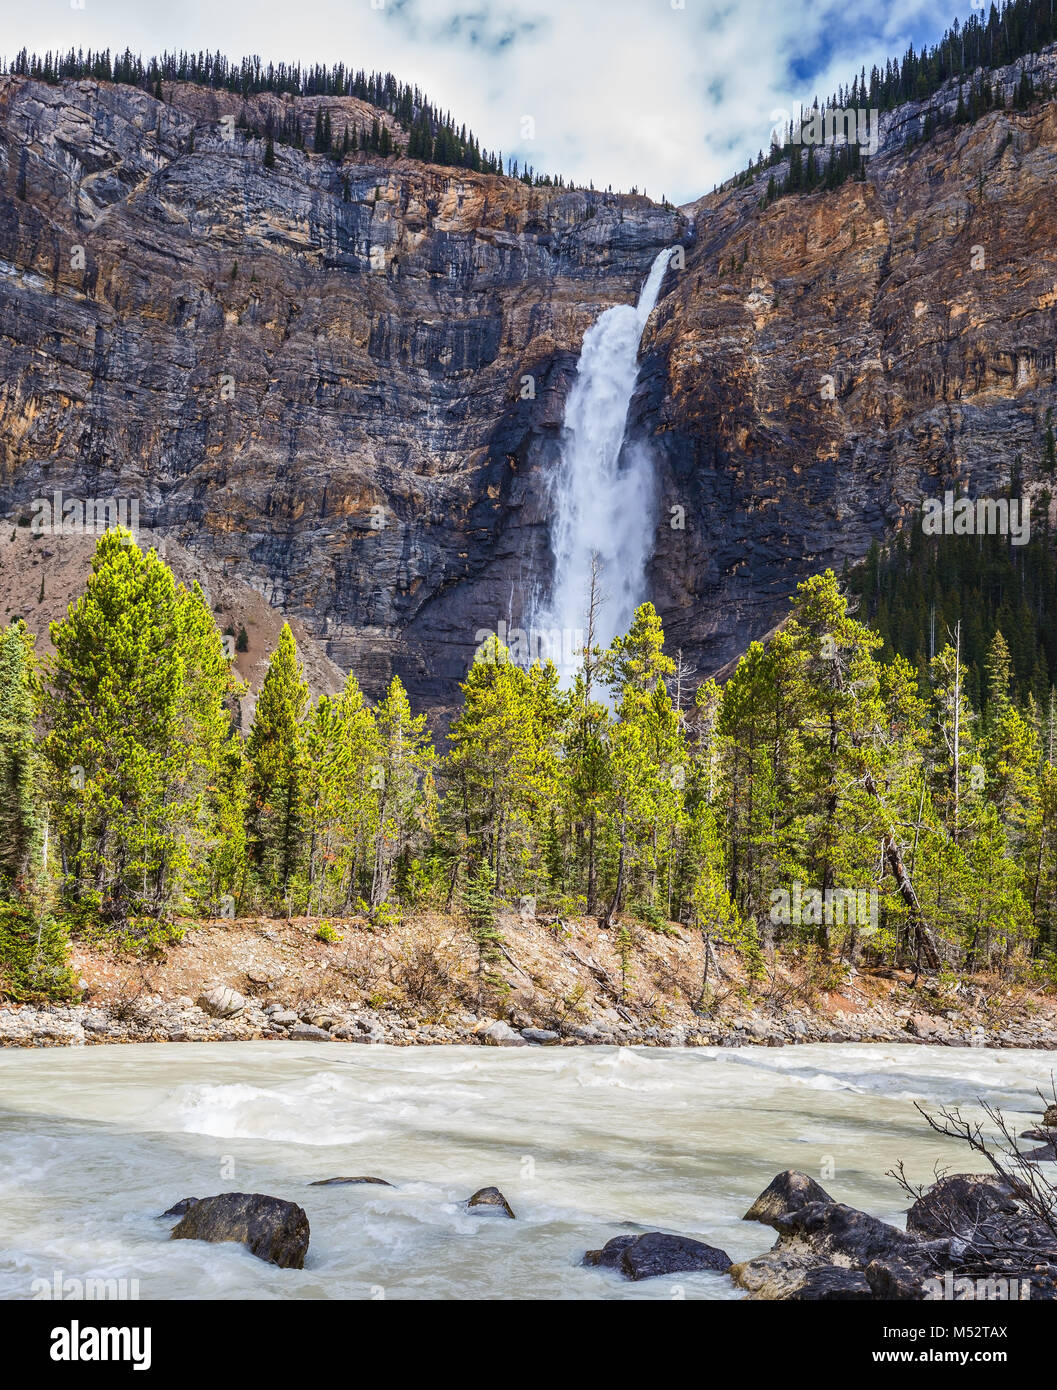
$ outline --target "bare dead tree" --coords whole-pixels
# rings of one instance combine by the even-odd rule
[[[950,1239],[949,1253],[957,1255],[960,1268],[983,1274],[1029,1269],[1057,1278],[1057,1182],[1040,1168],[1039,1162],[1018,1148],[1015,1130],[999,1109],[986,1101],[979,1102],[992,1134],[985,1133],[985,1120],[963,1116],[959,1107],[944,1107],[934,1114],[917,1102],[915,1107],[937,1134],[956,1139],[985,1160],[1000,1184],[998,1191],[982,1192],[977,1201],[946,1202],[942,1193],[932,1193],[929,1210],[929,1222]],[[929,1190],[911,1183],[901,1162],[888,1172],[913,1202],[924,1198]],[[1000,1208],[997,1198],[1008,1193],[1009,1208]],[[934,1177],[940,1182],[949,1172],[936,1168]],[[1051,1074],[1051,1090],[1057,1104],[1057,1087]],[[1048,1099],[1040,1089],[1039,1097],[1046,1107]]]

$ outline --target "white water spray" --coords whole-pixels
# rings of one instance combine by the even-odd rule
[[[655,490],[651,456],[645,445],[624,445],[627,414],[638,373],[638,351],[645,324],[656,302],[673,247],[657,255],[635,306],[621,305],[606,310],[585,334],[576,379],[567,400],[563,425],[562,458],[552,493],[553,519],[550,537],[556,565],[549,600],[537,606],[532,627],[552,634],[584,631],[590,592],[593,556],[598,559],[600,602],[596,622],[596,640],[604,646],[629,627],[636,608],[643,600],[645,573],[655,522]],[[565,685],[571,680],[572,670],[555,656]]]

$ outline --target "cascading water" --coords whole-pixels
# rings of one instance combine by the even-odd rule
[[[621,305],[606,310],[585,334],[575,381],[566,403],[561,464],[553,488],[551,543],[556,565],[549,597],[535,607],[532,625],[537,632],[549,634],[548,647],[565,683],[570,681],[580,640],[570,641],[570,634],[584,632],[590,595],[593,561],[598,565],[598,597],[595,639],[603,645],[628,628],[641,598],[655,521],[655,491],[651,456],[645,445],[625,445],[627,412],[638,374],[638,351],[645,324],[655,304],[674,247],[657,255],[635,306]]]

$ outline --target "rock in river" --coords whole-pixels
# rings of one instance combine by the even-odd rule
[[[183,1216],[198,1199],[194,1197],[189,1197],[180,1200],[162,1214],[163,1217]]]
[[[756,1199],[743,1218],[774,1226],[777,1219],[787,1215],[811,1202],[832,1200],[827,1192],[809,1176],[796,1170],[787,1170],[778,1174]]]
[[[303,1268],[310,1237],[309,1221],[304,1210],[296,1204],[263,1194],[226,1193],[194,1201],[172,1232],[171,1239],[194,1239],[215,1242],[235,1241],[246,1245],[256,1257],[284,1268]]]
[[[619,1269],[627,1278],[636,1281],[655,1276],[698,1271],[727,1272],[732,1262],[726,1252],[691,1238],[657,1232],[649,1232],[639,1236],[619,1236],[612,1239],[600,1250],[592,1250],[585,1253],[582,1264]]]
[[[490,1211],[499,1211],[511,1219],[516,1219],[513,1211],[506,1199],[499,1189],[495,1187],[489,1187],[478,1190],[470,1197],[466,1204],[468,1210],[480,1215]]]
[[[340,1176],[312,1182],[308,1185],[313,1186],[350,1185],[365,1184],[392,1186],[392,1184],[380,1178],[369,1176]]]

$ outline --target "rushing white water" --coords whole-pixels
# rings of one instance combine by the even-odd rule
[[[771,1247],[774,1231],[739,1218],[776,1172],[793,1166],[821,1179],[832,1195],[901,1225],[906,1201],[885,1171],[903,1158],[912,1181],[928,1183],[937,1163],[959,1172],[982,1167],[964,1148],[929,1131],[912,1102],[961,1104],[973,1115],[978,1097],[1001,1106],[1019,1130],[1029,1123],[1053,1064],[1053,1053],[886,1045],[737,1050],[404,1048],[262,1042],[201,1045],[166,1044],[0,1051],[0,1299],[32,1298],[36,1279],[138,1279],[140,1298],[371,1298],[558,1298],[661,1298],[728,1299],[742,1296],[725,1275],[702,1273],[630,1283],[611,1271],[579,1267],[582,1252],[624,1232],[658,1228],[700,1237],[743,1259]],[[171,1223],[156,1216],[179,1198],[233,1190],[258,1191],[297,1201],[309,1215],[312,1242],[303,1271],[277,1269],[237,1246],[168,1241]],[[469,1216],[460,1203],[478,1187],[500,1186],[518,1220]],[[313,1179],[374,1174],[395,1186],[309,1187]]]
[[[597,557],[603,601],[598,612],[596,638],[604,645],[629,627],[636,607],[643,601],[645,568],[650,553],[655,521],[655,490],[651,456],[644,444],[625,444],[627,412],[638,373],[638,352],[644,326],[655,305],[673,248],[657,255],[635,306],[621,305],[606,310],[585,334],[576,378],[567,400],[563,425],[562,457],[552,494],[551,542],[555,564],[550,596],[534,611],[532,627],[542,633],[562,633],[561,651],[571,646],[567,634],[584,630],[590,592],[593,557]],[[567,682],[572,672],[564,669],[561,674]]]

